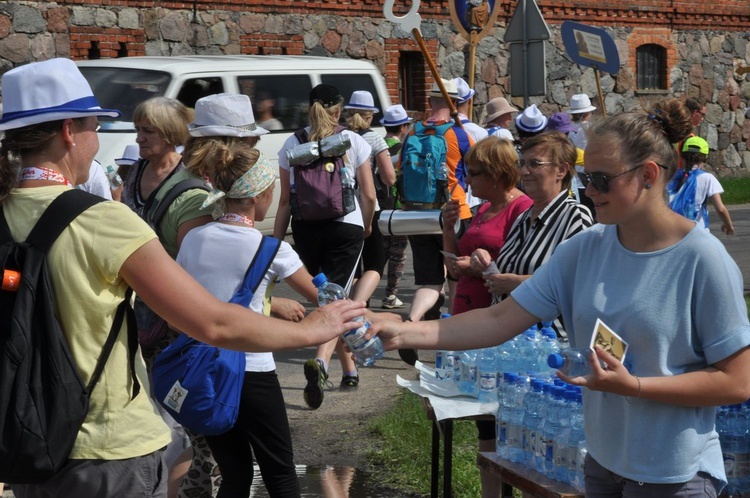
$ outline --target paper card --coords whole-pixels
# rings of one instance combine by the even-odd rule
[[[457,260],[458,258],[455,254],[441,250],[440,252],[446,259],[451,260]]]
[[[622,339],[619,335],[606,325],[601,319],[597,319],[593,330],[590,347],[593,352],[595,345],[599,345],[606,351],[623,363],[628,347],[628,343]]]

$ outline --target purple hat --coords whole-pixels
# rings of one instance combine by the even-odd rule
[[[558,112],[551,115],[546,126],[545,131],[558,131],[566,134],[572,131],[576,131],[578,128],[572,123],[568,114],[562,112]]]

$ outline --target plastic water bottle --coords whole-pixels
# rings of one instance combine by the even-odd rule
[[[582,456],[582,450],[585,446],[584,424],[581,392],[576,391],[573,410],[570,414],[570,429],[568,441],[568,481],[572,485],[579,491],[583,491],[584,487],[583,464],[583,460],[585,453]]]
[[[726,493],[730,495],[737,495],[742,492],[744,478],[743,473],[747,464],[748,455],[746,444],[746,434],[747,430],[746,421],[742,419],[741,405],[730,405],[719,410],[717,416],[717,424],[724,461],[725,471],[728,483]]]
[[[371,324],[365,320],[364,316],[360,316],[353,320],[362,324],[358,328],[345,332],[342,337],[353,355],[356,363],[363,366],[370,366],[383,356],[384,351],[382,342],[379,337],[375,336],[365,341],[364,336]],[[343,288],[334,282],[329,282],[324,274],[320,273],[313,278],[313,283],[318,289],[318,305],[323,306],[336,300],[345,299],[348,297]]]
[[[539,413],[542,402],[542,391],[543,381],[534,378],[531,382],[531,388],[526,394],[524,398],[524,407],[525,409],[523,421],[523,462],[529,469],[535,469],[539,463],[536,457],[542,455],[538,450],[541,439],[541,435],[537,431],[539,427],[540,419]]]
[[[437,172],[436,182],[437,184],[437,194],[439,198],[436,204],[441,205],[450,200],[450,194],[448,188],[449,174],[449,170],[447,164],[443,162]]]
[[[455,351],[441,350],[437,350],[435,354],[435,374],[438,381],[451,380],[453,371],[453,364],[455,355]],[[441,315],[441,318],[449,318],[451,314],[446,313]]]
[[[475,397],[477,396],[477,364],[478,350],[468,350],[462,352],[460,358],[460,368],[459,391],[463,394]]]
[[[551,326],[551,322],[543,322],[543,327],[541,330],[541,336],[539,346],[538,362],[540,366],[540,370],[539,373],[545,376],[554,376],[554,370],[549,367],[547,362],[549,355],[559,353],[560,348],[556,333]]]
[[[497,394],[497,372],[495,364],[495,359],[494,348],[485,348],[480,350],[477,362],[477,376],[478,382],[477,397],[480,402],[487,403],[498,401]]]
[[[123,183],[122,179],[115,168],[111,165],[107,165],[105,170],[105,174],[110,184],[111,189],[116,189],[120,187]]]
[[[519,342],[517,346],[518,362],[518,368],[520,373],[533,373],[538,372],[540,368],[537,362],[537,357],[539,346],[539,336],[538,329],[534,326],[524,332],[519,338]]]
[[[560,422],[559,405],[557,401],[562,399],[564,391],[563,387],[556,386],[551,389],[552,399],[548,401],[544,426],[545,454],[545,458],[543,466],[544,475],[551,479],[555,479],[555,467],[554,438],[558,435],[560,428]]]
[[[523,423],[524,411],[523,400],[528,390],[528,378],[523,376],[518,376],[513,385],[509,399],[510,405],[507,432],[508,458],[510,461],[519,463],[523,461]]]
[[[571,348],[560,350],[559,353],[549,355],[547,362],[549,367],[558,370],[565,375],[571,377],[584,376],[590,373],[589,356],[594,353],[589,350],[583,350]]]
[[[510,372],[503,373],[503,382],[500,387],[498,413],[496,417],[496,453],[502,458],[509,459],[508,432],[508,426],[510,422],[510,411],[513,405],[512,393],[517,379],[517,374]]]
[[[555,479],[562,482],[568,482],[569,470],[569,453],[568,449],[571,427],[571,415],[575,410],[575,402],[576,392],[571,389],[566,389],[561,399],[557,401],[557,405],[560,428],[558,433],[554,440],[555,475]]]
[[[353,189],[355,188],[355,181],[354,177],[349,168],[342,166],[340,171],[341,183],[344,188]]]

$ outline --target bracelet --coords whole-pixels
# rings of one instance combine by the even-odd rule
[[[635,397],[636,400],[640,397],[641,391],[642,386],[640,377],[639,376],[635,376],[636,379],[638,383],[638,388],[637,393]],[[632,403],[632,402],[629,397],[625,396],[625,398],[628,403]]]

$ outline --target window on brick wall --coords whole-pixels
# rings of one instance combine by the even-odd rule
[[[646,44],[638,47],[636,53],[637,65],[636,69],[638,90],[663,90],[667,89],[667,84],[666,49],[660,45],[652,44]]]
[[[415,51],[404,51],[400,53],[399,62],[399,101],[406,110],[424,112],[427,92],[425,76],[426,68],[424,58],[421,52]]]

